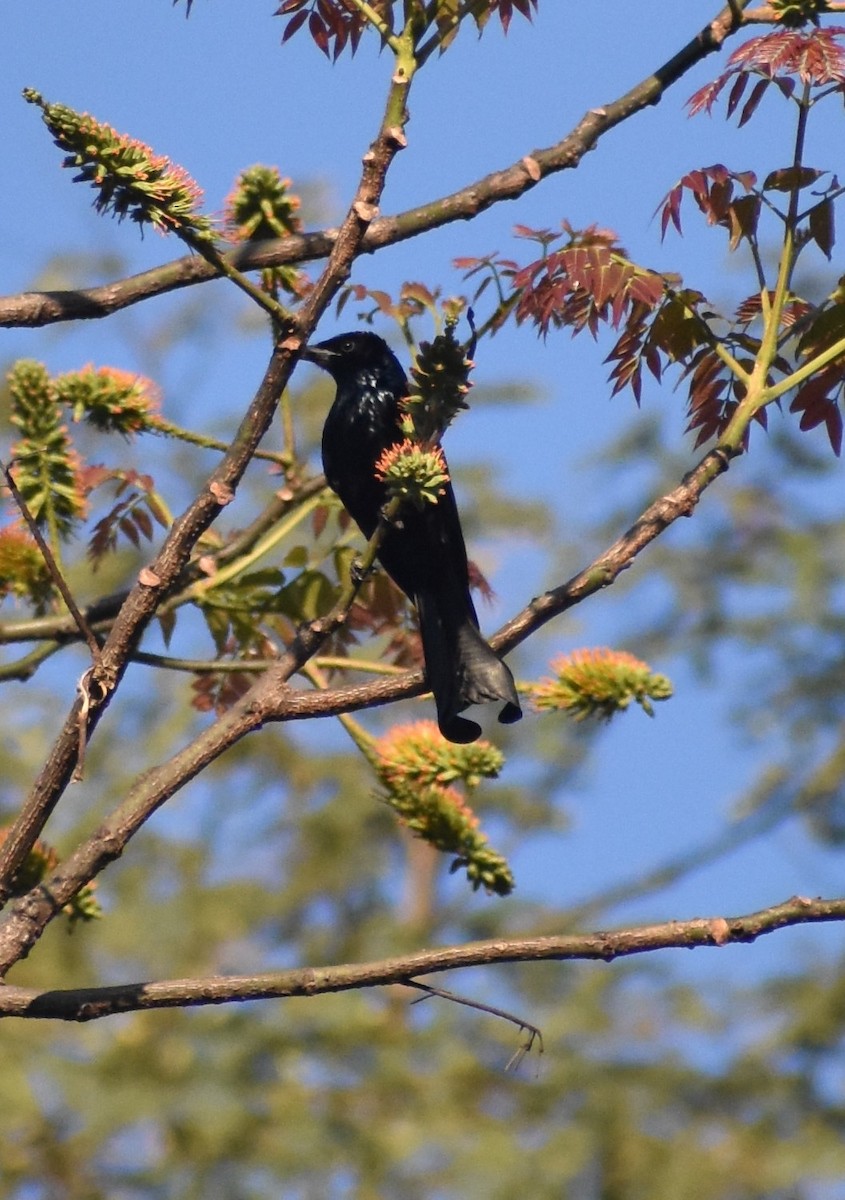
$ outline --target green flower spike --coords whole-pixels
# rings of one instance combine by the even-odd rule
[[[197,237],[211,239],[211,221],[198,211],[202,200],[202,191],[183,169],[141,142],[118,132],[86,113],[79,113],[64,105],[47,102],[37,91],[27,88],[23,93],[25,100],[38,106],[57,146],[67,153],[63,165],[77,170],[75,181],[88,182],[99,192],[93,204],[98,211],[111,212],[120,219],[127,217],[140,225],[150,224],[161,232],[177,231]]]
[[[471,790],[485,777],[497,777],[504,761],[500,751],[484,739],[468,745],[454,745],[443,738],[434,722],[423,721],[395,727],[376,743],[375,764],[379,779],[385,789],[384,798],[412,832],[439,850],[456,855],[451,868],[453,872],[463,867],[474,890],[483,887],[489,892],[504,896],[513,891],[514,879],[506,860],[492,849],[480,830],[478,818],[455,784],[461,782]]]
[[[648,665],[628,653],[601,648],[580,650],[558,658],[551,664],[556,678],[543,680],[531,690],[536,709],[543,710],[568,711],[577,721],[594,716],[608,720],[616,713],[627,708],[634,699],[649,716],[655,715],[651,701],[666,700],[672,695],[672,686],[667,677],[652,673]]]

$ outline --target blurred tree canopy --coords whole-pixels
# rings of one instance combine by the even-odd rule
[[[670,946],[742,958],[746,943],[790,925],[842,921],[845,898],[773,895],[762,912],[642,924],[643,900],[790,822],[830,854],[845,838],[844,525],[837,491],[845,377],[845,291],[837,262],[835,210],[845,188],[810,134],[837,116],[845,90],[845,32],[824,0],[729,3],[665,63],[640,62],[641,83],[586,115],[557,141],[440,198],[387,214],[382,195],[396,157],[415,153],[408,113],[424,70],[470,35],[532,22],[548,0],[283,0],[270,24],[282,56],[345,59],[370,39],[383,47],[360,84],[384,94],[383,116],[361,158],[360,179],[336,228],[325,224],[319,187],[264,164],[243,167],[219,216],[184,169],[130,132],[27,87],[71,180],[101,213],[166,236],[167,260],[143,272],[63,246],[30,291],[0,297],[0,325],[40,331],[44,353],[6,362],[0,575],[3,708],[0,858],[0,1181],[9,1200],[182,1197],[568,1197],[591,1200],[823,1200],[845,1179],[845,994],[838,955],[779,967],[750,983],[676,969]],[[590,333],[611,392],[635,400],[593,471],[599,502],[580,519],[503,485],[483,451],[460,468],[461,508],[481,598],[501,586],[509,606],[492,641],[518,674],[526,718],[464,747],[445,743],[431,720],[414,609],[374,564],[380,533],[367,546],[314,465],[330,388],[296,367],[303,347],[329,321],[379,329],[411,366],[412,396],[430,416],[444,395],[463,428],[496,405],[544,436],[532,389],[504,380],[468,391],[473,367],[496,340],[530,329],[543,341]],[[743,661],[732,717],[749,744],[749,782],[714,835],[641,873],[598,868],[584,902],[563,904],[553,887],[519,888],[524,848],[566,835],[572,796],[606,745],[607,730],[671,707],[671,669],[711,674]],[[693,166],[657,205],[665,255],[683,233],[738,264],[721,293],[628,255],[624,231],[569,224],[550,197],[545,225],[519,224],[510,251],[460,257],[461,295],[425,272],[387,288],[360,281],[361,260],[536,192],[622,124],[636,138],[637,119],[705,59],[716,77],[689,100],[688,117],[726,116],[724,163]],[[51,366],[49,331],[97,316],[130,341],[145,311],[144,374],[107,360],[70,371]],[[544,628],[613,585],[612,642],[549,657]],[[266,348],[260,382],[210,408],[203,397],[217,345],[259,336]],[[732,127],[757,122],[767,105],[781,120],[764,169],[732,160]],[[544,557],[545,590],[533,599],[508,572],[528,544]],[[400,492],[420,466],[419,445],[396,451]],[[645,390],[669,396],[659,415],[638,410]]]

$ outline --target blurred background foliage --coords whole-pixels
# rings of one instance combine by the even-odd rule
[[[766,972],[747,972],[743,947],[612,964],[532,964],[477,970],[437,982],[539,1025],[545,1047],[505,1070],[523,1040],[513,1024],[402,988],[201,1010],[125,1015],[79,1027],[11,1020],[0,1025],[0,1184],[8,1200],[356,1199],[361,1200],[511,1200],[837,1200],[845,1177],[845,989],[840,938],[832,937],[822,960],[814,944],[793,940]],[[641,564],[621,577],[590,618],[577,610],[514,657],[521,674],[535,678],[560,640],[606,639],[701,687],[727,677],[728,721],[751,764],[737,795],[712,797],[723,819],[715,836],[670,859],[644,812],[642,840],[656,846],[650,870],[621,872],[595,849],[591,888],[576,897],[567,885],[569,832],[614,731],[541,716],[498,734],[509,768],[477,795],[484,825],[514,863],[519,888],[506,903],[471,892],[440,855],[406,835],[374,794],[373,775],[342,731],[331,726],[268,728],[241,743],[170,802],[99,883],[105,919],[73,930],[56,921],[10,982],[48,988],[369,960],[427,945],[657,918],[678,912],[669,885],[776,828],[816,848],[835,877],[845,828],[843,517],[839,468],[824,449],[776,421],[774,429]],[[691,463],[677,440],[677,403],[668,391],[643,414],[614,409],[615,439],[567,485],[567,503],[511,487],[484,455],[464,451],[457,474],[467,537],[500,579],[527,549],[547,555],[547,584],[557,584],[618,535],[654,496],[674,485]],[[50,838],[61,852],[89,831],[143,770],[187,742],[208,718],[190,706],[190,677],[136,666],[89,751],[85,776],[50,823]],[[110,320],[116,360],[121,342],[167,397],[168,415],[189,424],[195,398],[213,378],[220,339],[257,337],[253,313],[217,284]],[[85,655],[72,649],[29,681],[4,683],[0,816],[9,816],[44,756],[45,732],[70,698]],[[203,479],[215,453],[159,439],[153,445],[157,479],[175,512]],[[74,287],[124,274],[130,265],[106,255],[63,254],[43,266],[31,287]],[[144,561],[144,550],[125,545],[92,575],[83,559],[68,564],[69,583],[82,601],[123,586]],[[473,406],[505,406],[523,424],[543,425],[546,399],[503,373],[499,386],[477,387]],[[307,376],[292,394],[302,455],[312,460],[330,390]],[[255,463],[224,523],[236,528],[278,483],[265,463]],[[208,655],[208,633],[195,615],[180,616],[180,646]],[[532,850],[552,844],[553,878],[541,889],[531,875]],[[330,205],[315,183],[306,193],[305,220],[317,222]],[[120,445],[121,462],[147,469],[148,441]],[[215,411],[195,423],[223,439],[231,430],[230,414]],[[718,760],[723,745],[704,724],[705,752]],[[678,793],[670,810],[683,825],[687,796]],[[376,712],[367,726],[380,733],[394,716]],[[49,346],[66,335],[56,327],[43,333]]]

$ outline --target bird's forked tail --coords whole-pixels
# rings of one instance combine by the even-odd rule
[[[437,595],[422,594],[416,597],[428,684],[434,694],[440,731],[447,740],[457,743],[468,743],[476,740],[482,731],[478,724],[458,715],[471,705],[502,701],[503,705],[498,720],[507,725],[523,717],[520,703],[511,671],[483,638],[474,620],[471,608],[456,613],[455,606],[439,604]]]

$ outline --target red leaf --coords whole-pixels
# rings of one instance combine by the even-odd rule
[[[644,356],[646,364],[654,378],[660,383],[662,376],[662,365],[659,352],[657,348],[649,343],[646,347]]]
[[[175,609],[168,611],[161,611],[157,614],[157,618],[161,632],[165,647],[169,647],[176,622],[177,613]]]
[[[735,250],[740,241],[744,237],[749,240],[756,231],[761,207],[761,199],[754,194],[738,198],[731,206],[728,215],[728,221],[730,232],[729,247],[731,251]]]
[[[795,30],[779,30],[753,38],[733,52],[728,61],[730,67],[741,63],[745,68],[773,78],[777,76],[797,76],[800,80],[817,86],[845,80],[845,51],[837,41],[837,37],[845,32],[844,28],[831,26],[824,29],[817,28],[806,34]]]
[[[136,526],[143,536],[148,540],[152,540],[153,530],[152,521],[148,513],[142,509],[139,508],[134,511],[134,518]]]
[[[754,293],[742,301],[735,311],[735,319],[737,324],[744,325],[751,324],[760,314],[762,310],[762,305],[760,293]],[[774,293],[769,292],[770,299]]]
[[[838,457],[841,452],[843,436],[843,417],[837,398],[842,393],[845,364],[834,362],[798,389],[790,405],[790,412],[801,413],[799,428],[804,431],[815,428],[821,424],[825,425],[829,441],[834,452]]]
[[[749,77],[747,74],[739,73],[729,95],[727,109],[727,116],[731,117],[743,95],[747,85]]]
[[[715,80],[699,89],[691,96],[687,102],[690,117],[703,111],[709,114],[715,102],[728,80],[730,73],[726,73]]]
[[[329,58],[329,36],[328,31],[323,21],[317,13],[312,11],[309,16],[308,21],[309,31],[315,43],[324,54]]]
[[[314,511],[312,519],[312,526],[314,537],[319,538],[326,526],[330,509],[327,505],[319,505]]]
[[[678,183],[668,194],[664,202],[661,220],[661,239],[664,239],[670,220],[680,235],[682,231],[680,216],[680,208],[683,195],[682,185]]]
[[[283,33],[281,41],[283,44],[293,37],[306,21],[309,14],[305,9],[295,13],[288,22]]]
[[[121,518],[118,522],[118,527],[133,545],[137,548],[140,544],[140,539],[134,520],[128,515]]]
[[[738,123],[739,127],[744,126],[750,119],[756,110],[763,95],[769,86],[770,80],[765,77],[757,82],[748,100],[742,110]]]
[[[350,29],[350,25],[345,23],[340,23],[336,28],[334,49],[332,55],[332,60],[336,62],[346,45]]]

